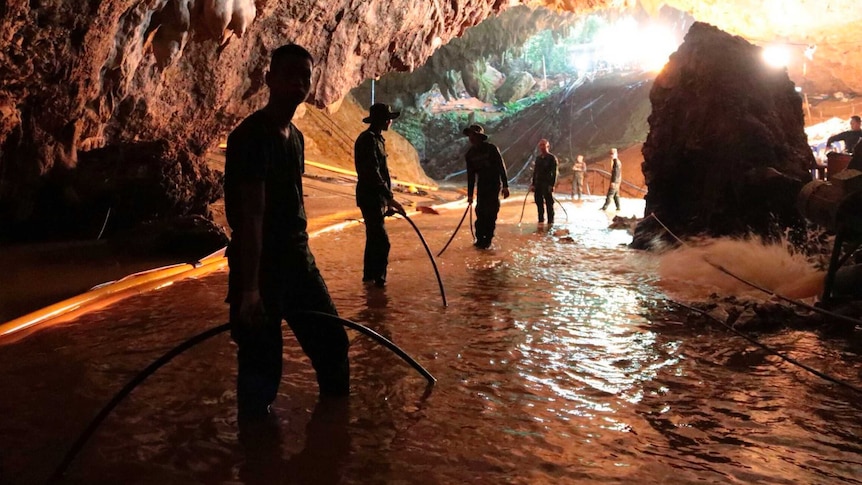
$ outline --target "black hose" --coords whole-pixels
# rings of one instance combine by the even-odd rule
[[[89,439],[114,408],[140,384],[157,370],[178,355],[218,334],[229,330],[231,324],[225,323],[201,333],[187,340],[171,350],[152,363],[139,373],[128,383],[107,403],[79,436],[73,444],[51,476],[48,482],[52,483],[61,479],[68,467]]]
[[[525,195],[520,216],[519,219],[518,224],[521,224],[523,217],[525,209],[527,199],[530,193],[530,190],[528,189]]]
[[[432,264],[439,287],[444,307],[448,307],[444,286],[433,255],[428,245],[416,224],[403,212],[398,213],[411,225],[419,238]]]
[[[471,202],[467,204],[470,208],[469,213],[470,215],[469,220],[469,224],[472,241],[476,242],[476,237],[474,232],[473,223],[473,219],[475,208],[474,209]]]
[[[205,331],[189,339],[167,352],[140,372],[119,391],[99,412],[75,441],[47,482],[54,483],[61,479],[74,459],[97,429],[117,405],[146,379],[177,356],[189,349],[213,337],[230,329],[230,323],[226,323]],[[436,378],[409,355],[392,342],[371,329],[355,322],[332,315],[314,311],[302,311],[295,314],[296,316],[309,315],[356,330],[381,344],[395,353],[420,373],[428,382],[426,393],[436,382]]]
[[[555,197],[552,196],[554,200],[562,209],[565,215],[566,219],[567,223],[569,219],[569,218],[568,214],[565,208],[561,202]]]
[[[365,326],[349,320],[333,315],[315,311],[303,311],[296,314],[299,315],[308,315],[342,325],[355,330],[365,335],[370,337],[393,352],[400,357],[424,377],[428,382],[428,387],[433,386],[436,382],[436,378],[420,364],[395,344],[383,336],[371,329]]]
[[[468,205],[457,226],[449,239],[442,249],[438,252],[437,257],[440,257],[454,239],[459,230],[463,223],[468,213],[471,209],[471,204]]]

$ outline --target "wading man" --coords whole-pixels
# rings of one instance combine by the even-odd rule
[[[348,338],[342,326],[320,321],[299,312],[310,310],[335,315],[336,310],[308,245],[307,221],[303,200],[302,175],[304,171],[304,137],[291,121],[297,108],[310,92],[313,62],[311,55],[302,47],[290,43],[273,51],[265,81],[269,89],[269,100],[266,106],[250,115],[230,134],[227,144],[224,187],[226,215],[233,234],[227,252],[230,267],[228,297],[230,312],[231,335],[238,348],[237,404],[239,420],[260,418],[268,415],[282,377],[282,320],[286,320],[315,369],[321,397],[344,396],[349,393]]]
[[[399,116],[400,112],[392,112],[388,104],[376,103],[370,107],[369,116],[362,120],[370,126],[357,137],[354,148],[355,164],[358,180],[356,188],[356,201],[365,222],[366,242],[364,254],[363,282],[372,283],[378,287],[385,287],[390,243],[384,224],[385,216],[394,212],[403,213],[403,208],[394,198],[388,166],[384,139],[381,132],[388,130],[393,120]]]
[[[618,157],[618,153],[617,148],[612,148],[610,152],[612,159],[612,163],[609,188],[606,196],[606,200],[600,210],[606,210],[610,203],[611,199],[613,199],[617,211],[621,211],[619,192],[622,179],[622,164]]]
[[[496,146],[487,141],[488,137],[480,125],[471,125],[461,132],[469,137],[470,147],[465,156],[466,160],[468,181],[468,204],[472,204],[475,189],[477,201],[475,230],[477,239],[474,244],[477,248],[484,249],[489,248],[495,232],[496,220],[500,206],[499,196],[502,187],[503,198],[509,198],[509,193],[506,168],[499,150]]]
[[[577,200],[581,200],[585,174],[587,169],[586,164],[584,161],[584,155],[579,154],[573,166],[572,193],[573,200],[576,194],[577,196]]]
[[[546,139],[541,139],[538,144],[539,154],[536,159],[530,189],[534,191],[534,200],[537,206],[538,218],[539,223],[544,222],[544,216],[546,210],[549,225],[554,223],[554,199],[553,195],[558,173],[558,162],[556,157],[549,152],[550,142]]]

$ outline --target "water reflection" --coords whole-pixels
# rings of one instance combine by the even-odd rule
[[[229,339],[216,339],[189,351],[138,388],[106,422],[71,468],[68,483],[633,483],[753,482],[770,483],[854,483],[862,473],[858,396],[792,368],[718,329],[685,321],[655,284],[655,262],[619,246],[629,235],[606,229],[608,218],[588,202],[568,208],[572,221],[537,232],[536,224],[516,224],[520,208],[504,204],[493,250],[477,251],[460,235],[439,261],[451,306],[444,309],[424,251],[408,226],[396,221],[389,225],[393,248],[387,289],[362,287],[360,261],[343,248],[363,246],[361,227],[314,241],[314,251],[341,314],[386,335],[428,368],[439,380],[431,396],[423,396],[424,380],[390,352],[365,337],[351,333],[352,393],[348,404],[332,409],[318,405],[313,371],[292,337],[285,340],[285,378],[277,402],[275,427],[254,431],[237,429],[234,405],[235,360]],[[47,472],[95,411],[134,374],[176,343],[224,320],[224,273],[142,296],[0,349],[6,372],[0,374],[0,428],[4,483],[43,483]],[[862,358],[851,344],[823,341],[810,332],[787,331],[765,336],[766,343],[845,380],[859,380]],[[415,218],[431,247],[443,247],[462,212]]]

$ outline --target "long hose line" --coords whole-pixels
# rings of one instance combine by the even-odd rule
[[[567,211],[564,206],[557,198],[552,196],[554,200],[560,207],[563,211],[566,218],[567,223],[569,219],[569,217]]]
[[[442,256],[442,255],[449,246],[454,239],[461,227],[468,213],[471,209],[472,204],[468,204],[457,226],[453,232],[451,236],[442,249],[438,252],[436,256],[438,257]]]
[[[519,224],[521,224],[524,214],[527,199],[530,193],[530,192],[529,188],[526,193],[522,204],[522,208],[518,223]]]
[[[812,374],[817,376],[827,381],[843,386],[856,392],[862,394],[862,389],[852,384],[824,373],[777,351],[727,324],[704,310],[677,302],[672,302],[677,305],[700,314],[704,315],[723,326],[723,327],[769,353],[776,356],[785,361],[801,368]]]
[[[212,328],[192,337],[170,350],[153,362],[140,372],[119,391],[113,397],[99,412],[75,441],[49,479],[48,483],[53,483],[61,479],[70,465],[101,424],[119,403],[150,376],[177,356],[213,337],[230,329],[230,323],[225,323]],[[314,311],[303,311],[293,314],[297,317],[311,316],[330,323],[340,324],[370,337],[393,352],[421,374],[427,381],[426,394],[436,382],[436,378],[414,359],[392,342],[373,330],[358,323],[332,315]]]
[[[438,284],[441,295],[443,306],[447,307],[448,305],[442,280],[434,256],[421,232],[411,218],[403,212],[398,213],[411,225],[421,242],[431,262]]]

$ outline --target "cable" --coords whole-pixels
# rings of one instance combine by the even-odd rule
[[[771,354],[776,356],[789,363],[797,366],[823,379],[848,388],[858,393],[862,394],[862,389],[854,385],[831,376],[809,366],[783,354],[761,343],[755,339],[741,332],[705,311],[697,308],[674,301],[675,304],[706,316],[741,337]]]

